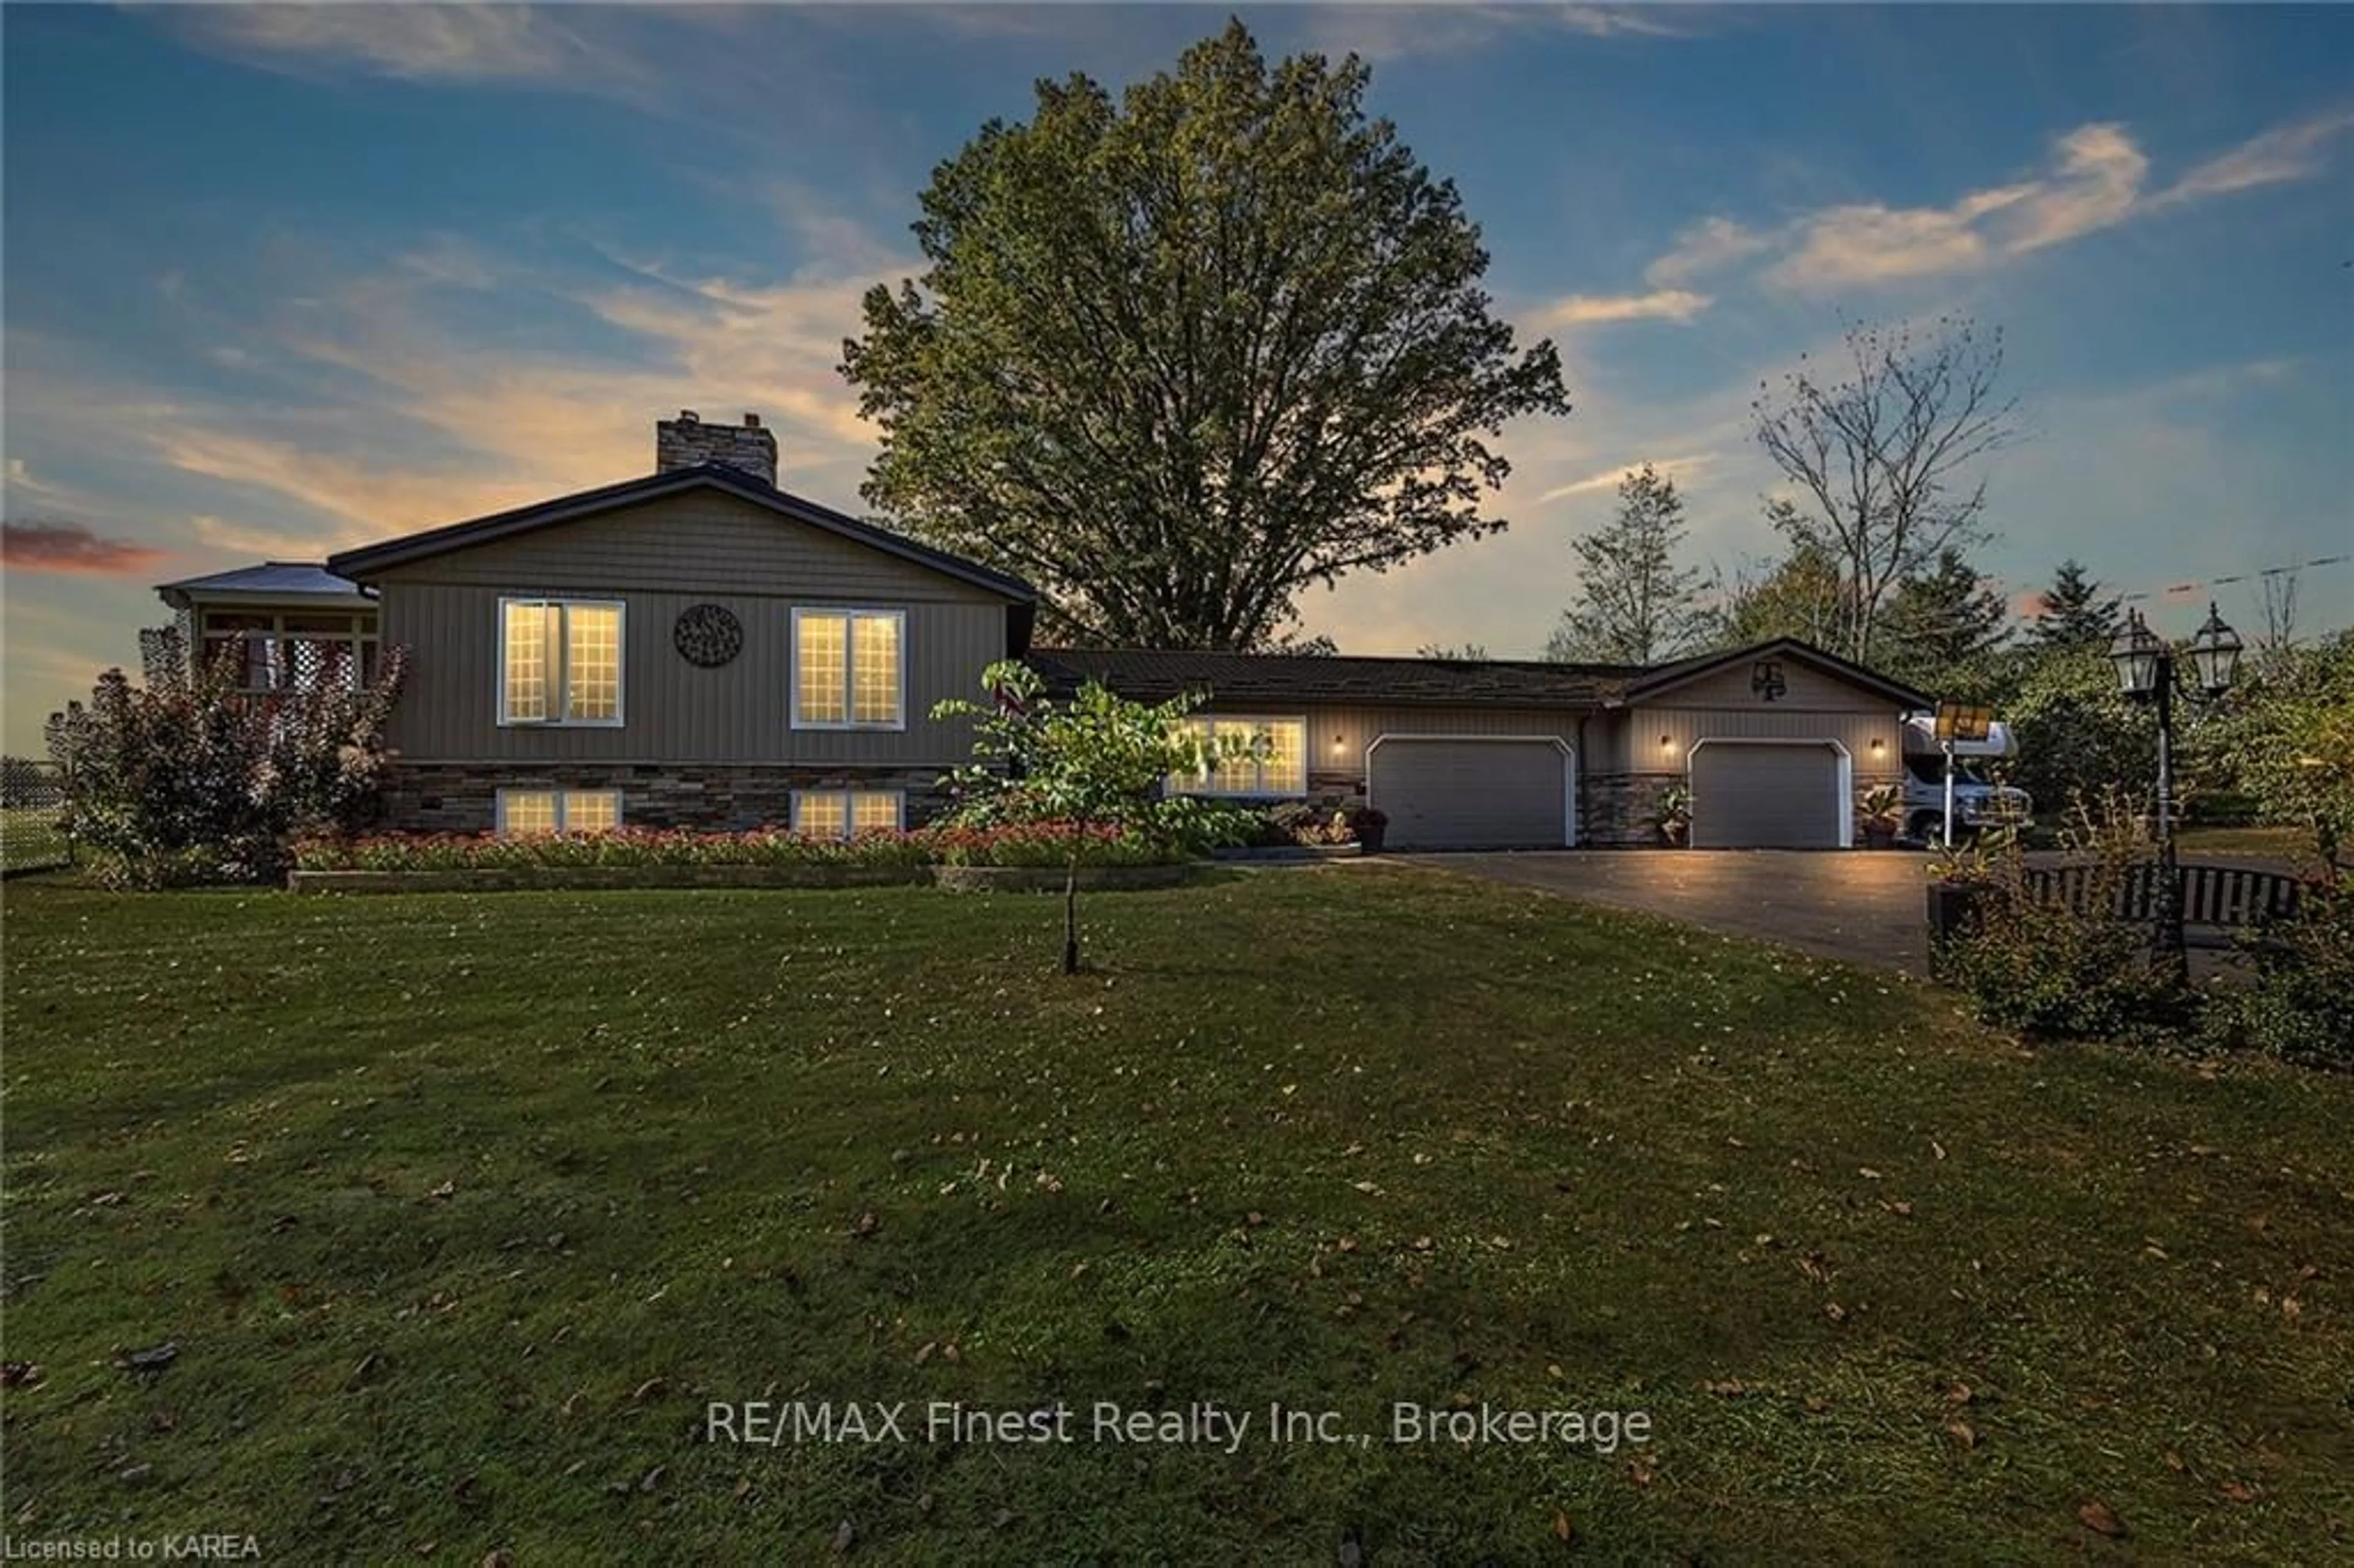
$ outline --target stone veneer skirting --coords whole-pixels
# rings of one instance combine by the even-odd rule
[[[1625,773],[1582,776],[1579,782],[1580,843],[1591,847],[1655,847],[1664,842],[1655,822],[1660,797],[1670,788],[1684,782],[1684,775],[1678,773]]]
[[[861,789],[899,790],[906,796],[906,822],[912,828],[936,814],[945,803],[939,786],[946,768],[785,764],[704,765],[507,762],[408,764],[396,761],[387,768],[381,797],[381,826],[398,832],[487,832],[495,826],[495,795],[500,789],[541,789],[620,791],[624,826],[737,832],[790,823],[790,797],[795,790]]]

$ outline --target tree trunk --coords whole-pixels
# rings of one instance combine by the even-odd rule
[[[1074,852],[1066,869],[1066,936],[1061,966],[1063,974],[1076,974],[1079,965],[1079,950],[1076,923],[1076,907],[1078,857]]]

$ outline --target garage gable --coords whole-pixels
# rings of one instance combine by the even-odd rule
[[[1659,667],[1628,683],[1620,698],[1622,705],[1754,706],[1820,711],[1922,709],[1932,705],[1929,696],[1797,640],[1787,638]]]

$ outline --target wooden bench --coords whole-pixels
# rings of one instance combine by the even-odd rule
[[[2195,863],[2177,866],[2176,874],[2187,947],[2229,948],[2236,932],[2261,929],[2295,915],[2303,886],[2297,878],[2283,873],[2220,864]],[[2024,886],[2041,903],[2063,906],[2083,915],[2104,870],[2096,865],[2079,863],[2025,868]],[[2156,920],[2162,870],[2155,862],[2141,862],[2129,866],[2110,890],[2110,916],[2132,923]]]

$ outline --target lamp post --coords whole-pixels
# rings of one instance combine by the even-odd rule
[[[2173,693],[2178,681],[2174,649],[2152,630],[2136,609],[2114,639],[2108,654],[2116,666],[2122,691],[2129,699],[2154,703],[2158,731],[2157,776],[2157,832],[2159,853],[2159,884],[2157,892],[2157,946],[2163,958],[2179,969],[2185,967],[2180,879],[2173,827]],[[2185,686],[2186,694],[2211,702],[2232,685],[2243,644],[2211,601],[2209,619],[2190,641],[2190,652],[2197,686]]]

